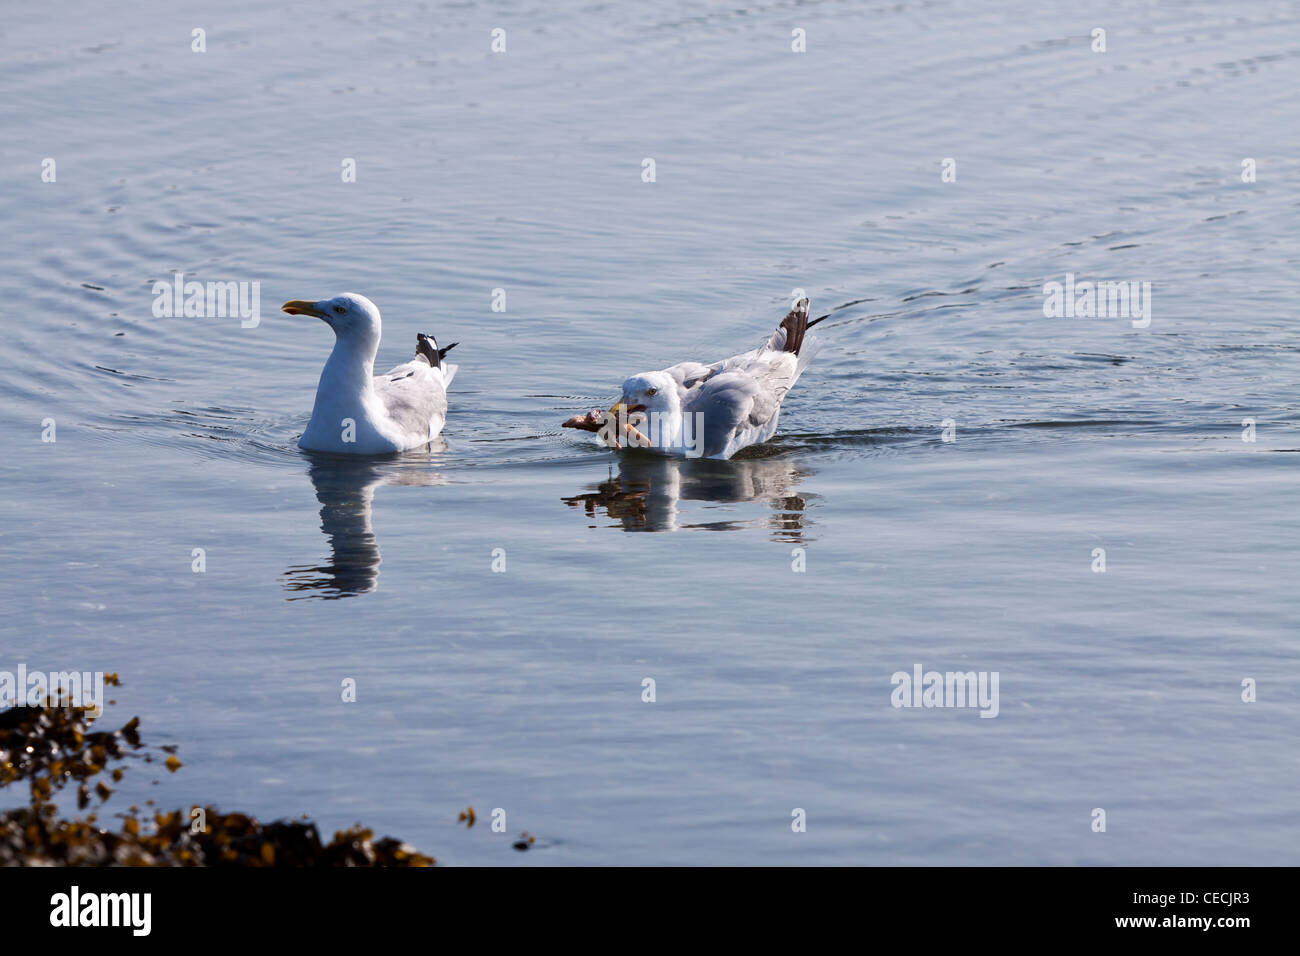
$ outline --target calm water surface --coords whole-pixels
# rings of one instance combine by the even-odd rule
[[[438,4],[375,12],[340,3],[279,5],[15,6],[0,32],[0,239],[2,668],[103,669],[122,675],[114,717],[141,716],[147,740],[179,745],[184,770],[128,796],[284,816],[312,813],[327,830],[360,820],[452,863],[1297,863],[1300,406],[1297,402],[1300,9],[1293,4],[662,3],[641,11],[611,4]],[[558,422],[612,398],[628,373],[752,348],[780,318],[797,288],[810,295],[824,349],[786,402],[778,438],[733,462],[681,462],[606,451]],[[393,460],[341,461],[296,450],[331,337],[322,323],[277,312],[279,302],[366,293],[385,314],[384,368],[406,359],[418,330],[461,342],[446,440]],[[1000,673],[1000,713],[890,707],[891,674],[914,667]],[[1044,318],[1042,286],[1069,273],[1084,279],[1152,282],[1152,320]],[[152,283],[179,272],[195,280],[260,281],[262,320],[153,317]],[[529,854],[507,845],[523,829],[539,838]],[[483,822],[466,832],[455,813],[471,804]],[[484,825],[494,807],[507,811],[505,836]],[[1107,809],[1107,833],[1090,831],[1092,808]],[[494,27],[507,30],[507,53],[489,52]],[[357,681],[358,703],[339,702],[344,678]],[[793,808],[807,810],[807,833],[790,832]],[[207,53],[191,52],[193,28],[206,29]]]

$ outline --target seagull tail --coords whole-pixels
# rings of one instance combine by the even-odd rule
[[[416,358],[422,357],[432,368],[442,368],[445,355],[459,343],[454,342],[445,347],[439,348],[435,339],[432,335],[424,333],[417,333]]]
[[[809,301],[806,297],[800,299],[779,325],[769,340],[768,349],[789,352],[799,356],[807,328],[816,323],[808,322],[809,310]]]

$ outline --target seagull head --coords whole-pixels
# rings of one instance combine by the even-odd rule
[[[292,300],[282,305],[282,311],[295,315],[310,315],[321,319],[333,328],[337,336],[378,342],[381,334],[381,319],[379,309],[366,297],[353,293],[344,293],[328,299],[317,301]]]
[[[652,371],[632,376],[624,382],[621,400],[610,409],[611,415],[627,414],[639,412],[656,413],[664,417],[680,414],[680,402],[676,381],[664,371]]]

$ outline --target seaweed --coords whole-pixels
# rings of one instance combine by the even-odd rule
[[[24,781],[28,783],[29,805],[0,813],[0,865],[276,867],[374,867],[435,865],[435,859],[392,837],[376,839],[372,831],[359,825],[337,832],[326,844],[311,820],[262,822],[249,815],[236,812],[222,814],[215,806],[156,812],[144,818],[136,805],[120,815],[119,829],[100,827],[96,811],[74,819],[61,819],[56,798],[67,787],[75,785],[77,810],[85,811],[97,798],[101,808],[114,793],[107,781],[120,782],[131,759],[153,764],[156,752],[141,741],[138,716],[112,732],[91,730],[93,719],[84,708],[48,699],[43,706],[16,707],[0,712],[0,789]],[[156,749],[169,755],[161,762],[173,773],[183,764],[167,746]],[[116,675],[106,675],[106,683],[120,685]]]

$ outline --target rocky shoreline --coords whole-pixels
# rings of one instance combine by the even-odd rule
[[[115,830],[100,825],[99,812],[133,761],[177,771],[182,766],[171,747],[151,748],[141,741],[138,716],[114,731],[97,731],[86,709],[47,700],[43,706],[19,706],[0,712],[0,799],[27,783],[28,805],[0,812],[0,866],[402,867],[435,865],[435,859],[392,837],[376,838],[372,831],[359,825],[337,833],[326,843],[311,820],[261,822],[242,812],[223,813],[211,806],[143,813],[136,805],[117,815],[121,825]],[[61,818],[57,797],[68,788],[75,788],[77,808],[84,813],[71,819]],[[108,675],[108,683],[118,685],[117,675]]]

